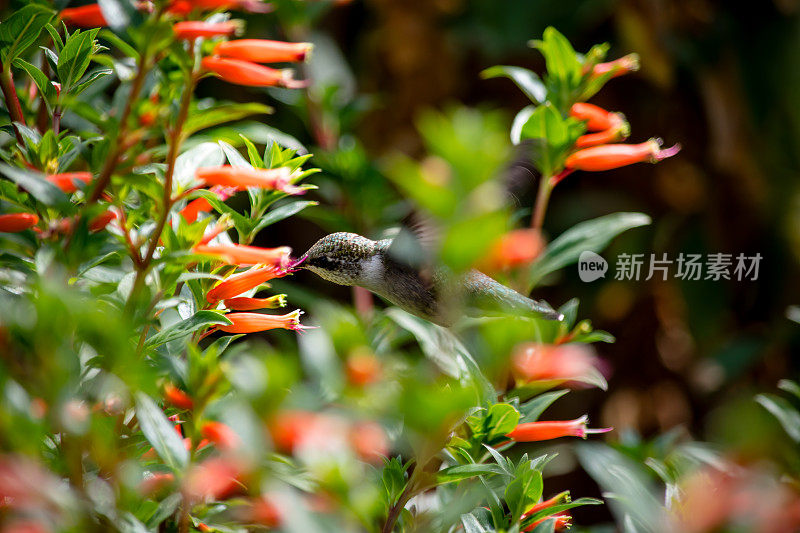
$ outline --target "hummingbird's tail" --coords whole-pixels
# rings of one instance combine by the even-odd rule
[[[541,300],[537,301],[529,298],[500,283],[476,270],[467,273],[465,284],[469,301],[469,306],[479,309],[503,311],[505,312],[516,311],[530,314],[532,312],[540,315],[547,320],[563,320],[563,315],[555,310],[546,302]]]

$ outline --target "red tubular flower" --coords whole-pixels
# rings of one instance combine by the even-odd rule
[[[566,529],[570,526],[572,517],[565,511],[551,516],[545,517],[541,519],[536,521],[525,529],[524,531],[531,531],[539,525],[547,520],[555,519],[554,530],[557,531],[561,531]]]
[[[577,379],[594,372],[597,359],[585,345],[573,344],[567,344],[556,346],[531,343],[519,346],[512,355],[512,373],[517,381],[523,383],[554,380],[565,381]]]
[[[284,315],[269,315],[257,313],[240,312],[230,313],[224,315],[233,323],[230,325],[218,325],[217,329],[230,333],[251,333],[276,329],[285,329],[299,331],[307,327],[300,325],[299,321],[302,311],[296,310],[292,312]]]
[[[189,410],[193,408],[193,400],[188,394],[171,383],[167,383],[164,387],[164,399],[170,404],[181,409]]]
[[[212,421],[207,421],[201,428],[201,435],[217,446],[218,449],[226,451],[236,449],[241,445],[241,441],[238,435],[228,426],[220,422]]]
[[[265,248],[234,244],[226,245],[221,244],[217,245],[211,245],[199,244],[192,249],[196,253],[214,255],[220,256],[225,261],[232,264],[243,265],[252,265],[263,264],[282,269],[286,269],[291,262],[290,256],[291,252],[291,248],[287,247]],[[230,296],[235,296],[242,293],[238,293]]]
[[[207,11],[221,9],[223,10],[236,9],[252,13],[266,13],[270,12],[274,9],[271,4],[262,2],[258,0],[175,0],[168,5],[167,12],[179,15],[185,15],[191,13],[194,9]]]
[[[14,213],[10,214],[0,215],[0,232],[13,233],[23,231],[37,224],[40,218],[36,215],[31,213]]]
[[[300,194],[303,190],[291,185],[291,174],[287,167],[272,169],[260,169],[248,167],[239,167],[227,165],[216,167],[209,167],[199,168],[196,172],[197,179],[208,185],[213,185],[244,190],[250,187],[278,190],[290,194]]]
[[[308,81],[294,80],[292,70],[280,70],[274,69],[246,61],[210,56],[202,59],[202,65],[204,69],[215,74],[225,81],[239,85],[259,87],[274,86],[289,88],[304,88],[308,85]]]
[[[279,526],[282,520],[282,514],[280,508],[272,501],[268,495],[264,495],[253,499],[250,506],[242,511],[242,518],[245,522],[258,524],[269,528],[273,528]]]
[[[286,306],[285,295],[281,294],[266,298],[257,298],[237,297],[225,299],[223,303],[227,309],[239,311],[245,311],[263,309],[272,309]]]
[[[660,144],[655,138],[639,144],[608,144],[579,150],[569,156],[566,161],[566,167],[573,170],[600,171],[613,169],[640,162],[649,162],[654,163],[677,154],[680,150],[680,144],[666,149],[660,149]]]
[[[206,460],[192,468],[184,479],[184,489],[187,496],[193,501],[203,501],[224,499],[234,494],[242,486],[240,479],[244,473],[243,465],[229,457],[215,457]]]
[[[209,303],[215,303],[219,301],[237,296],[281,275],[281,271],[272,267],[263,267],[261,268],[253,268],[245,272],[239,274],[235,274],[222,281],[214,287],[207,293],[206,298]]]
[[[630,128],[626,122],[620,122],[618,124],[600,132],[585,134],[576,139],[575,148],[584,148],[606,144],[618,142],[626,139],[630,133]]]
[[[69,25],[81,28],[91,28],[107,26],[108,24],[100,8],[99,4],[89,4],[83,6],[64,9],[59,14],[60,19]]]
[[[592,73],[592,77],[597,77],[610,72],[612,73],[612,77],[617,77],[626,74],[630,72],[639,70],[639,58],[637,54],[629,54],[616,60],[608,62],[596,64],[593,68]]]
[[[173,30],[177,39],[192,40],[199,38],[206,38],[228,36],[234,35],[239,29],[240,25],[233,21],[225,21],[216,23],[212,23],[203,21],[184,21],[173,24]]]
[[[300,62],[305,60],[313,47],[312,43],[296,43],[259,39],[242,39],[218,43],[214,50],[214,54],[224,57],[259,63],[286,62]]]
[[[581,437],[585,439],[588,434],[609,432],[614,428],[587,429],[588,416],[585,415],[577,419],[569,421],[548,421],[521,423],[511,432],[505,436],[519,442],[530,442],[546,440],[569,436]]]
[[[545,243],[539,231],[534,229],[518,229],[501,236],[490,248],[487,258],[482,264],[483,268],[492,271],[503,270],[531,263],[544,249]]]
[[[379,380],[381,376],[382,372],[380,361],[368,350],[353,353],[349,356],[346,363],[346,375],[348,383],[357,387],[363,387]]]
[[[90,232],[95,233],[101,231],[113,220],[117,218],[117,214],[113,210],[108,210],[103,213],[97,216],[89,222],[89,228]]]
[[[372,422],[363,422],[355,425],[350,431],[349,436],[349,440],[355,454],[364,461],[375,464],[380,464],[389,452],[389,443],[385,432],[379,424]]]
[[[46,180],[55,185],[64,192],[69,194],[78,190],[80,183],[87,184],[92,180],[92,174],[89,172],[72,172],[70,173],[63,173],[46,176]]]
[[[270,433],[276,449],[281,452],[288,453],[292,453],[296,447],[300,444],[307,432],[318,423],[322,416],[312,412],[296,410],[289,410],[278,413],[269,425]]]
[[[580,121],[586,121],[586,127],[588,131],[601,131],[612,127],[622,119],[621,114],[609,112],[601,107],[587,103],[575,103],[571,108],[570,115]]]
[[[160,492],[167,487],[172,485],[175,480],[174,474],[170,473],[158,472],[150,475],[144,479],[143,479],[138,488],[141,494],[147,496],[151,496]]]
[[[187,222],[192,223],[196,221],[200,212],[210,212],[213,208],[209,202],[204,198],[198,198],[188,203],[179,213]],[[235,187],[229,187],[215,186],[210,189],[220,200],[224,201],[235,193],[239,189]]]

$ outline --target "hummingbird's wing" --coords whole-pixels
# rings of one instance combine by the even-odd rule
[[[408,267],[419,274],[420,278],[425,285],[432,288],[434,282],[435,262],[440,242],[440,234],[434,222],[419,213],[412,213],[403,220],[399,229],[386,250],[387,255],[394,261]]]
[[[563,315],[554,310],[547,302],[532,300],[476,270],[472,270],[464,276],[464,287],[468,314],[475,316],[483,316],[488,311],[532,313],[537,314],[548,320],[563,320]]]

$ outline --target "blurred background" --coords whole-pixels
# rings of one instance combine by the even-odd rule
[[[583,53],[594,43],[609,42],[611,59],[636,51],[641,57],[641,70],[610,82],[591,102],[624,113],[632,127],[631,143],[655,136],[684,145],[680,155],[656,165],[636,165],[609,172],[573,174],[556,188],[544,227],[549,240],[578,222],[618,211],[640,211],[653,217],[653,225],[625,232],[604,254],[613,268],[618,253],[666,254],[673,260],[681,253],[762,254],[758,281],[613,280],[613,275],[592,283],[581,283],[573,266],[534,292],[557,306],[576,296],[582,302],[578,316],[617,336],[617,343],[597,346],[609,369],[609,391],[577,391],[556,404],[545,418],[575,418],[587,409],[596,426],[615,426],[610,438],[633,455],[659,435],[707,441],[730,456],[787,461],[785,433],[753,399],[755,393],[773,390],[780,377],[796,378],[800,364],[800,326],[787,318],[787,307],[800,303],[800,18],[800,1],[733,2],[698,0],[569,0],[547,1],[455,0],[360,0],[333,7],[310,1],[305,8],[316,13],[313,31],[290,8],[278,10],[284,20],[250,15],[247,36],[313,41],[317,47],[304,75],[313,80],[309,101],[289,91],[233,89],[214,80],[203,81],[200,94],[229,94],[232,99],[288,102],[267,123],[292,135],[315,155],[312,163],[323,168],[314,197],[323,203],[299,221],[276,225],[261,234],[258,245],[290,244],[299,253],[330,231],[356,231],[375,238],[404,214],[399,194],[385,177],[381,161],[399,151],[415,157],[423,154],[415,123],[421,111],[459,103],[504,112],[509,126],[515,113],[530,102],[508,79],[481,80],[480,71],[495,64],[517,65],[543,72],[542,56],[526,45],[552,24]],[[547,490],[571,489],[574,495],[599,495],[597,484],[567,460],[552,467]],[[350,289],[329,285],[308,273],[297,273],[292,282],[344,302],[353,301]],[[538,178],[534,174],[513,182],[520,209],[530,209]],[[575,510],[577,524],[606,520],[609,510],[603,506]],[[271,133],[253,122],[237,126],[262,143]]]

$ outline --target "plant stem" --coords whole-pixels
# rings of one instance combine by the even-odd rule
[[[535,203],[531,221],[531,227],[537,230],[541,230],[542,228],[549,199],[552,189],[551,178],[548,176],[542,176],[540,180],[537,196]]]
[[[145,51],[142,55],[138,67],[137,73],[132,83],[131,90],[121,116],[119,126],[119,131],[113,143],[113,147],[90,195],[86,201],[85,208],[96,202],[101,196],[103,192],[110,182],[113,173],[124,150],[121,142],[127,134],[127,125],[133,104],[138,98],[149,70],[149,57]]]
[[[173,203],[172,193],[173,177],[177,158],[183,139],[182,128],[187,119],[197,77],[192,69],[189,74],[181,99],[181,104],[175,124],[170,136],[170,145],[167,160],[167,169],[165,173],[164,191],[162,209],[162,213],[155,229],[151,235],[147,250],[142,258],[140,267],[137,272],[128,301],[128,308],[134,301],[136,296],[143,284],[150,267],[156,249],[160,241],[165,226],[168,220]]]
[[[4,96],[9,113],[13,122],[25,124],[25,121],[14,83],[10,65],[0,62],[0,87]],[[18,128],[14,126],[15,135],[19,144],[24,148],[24,140]]]

